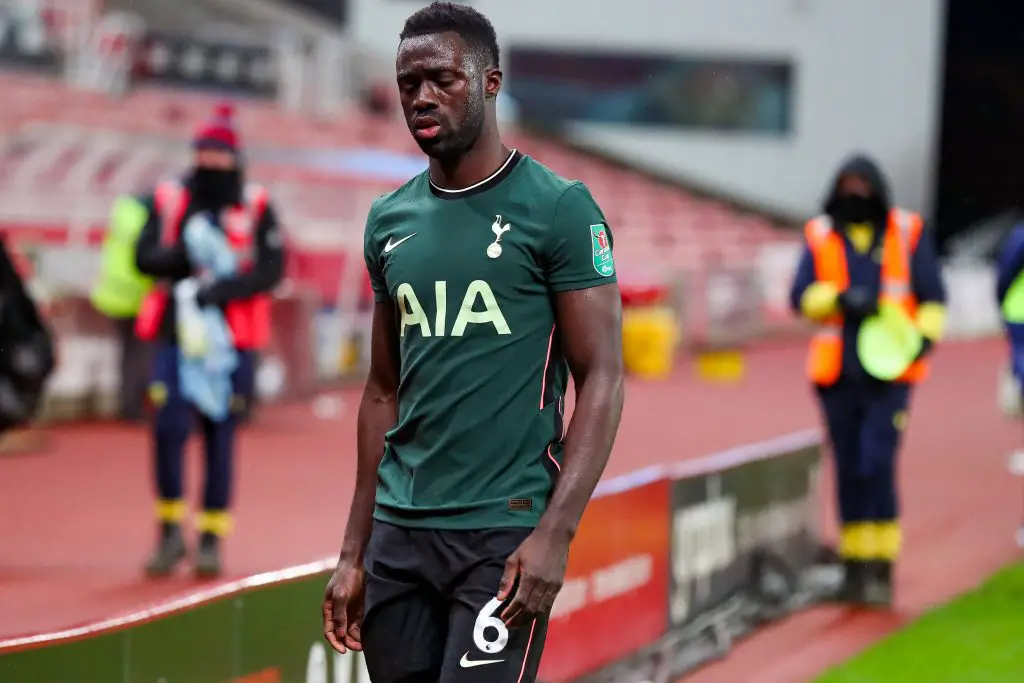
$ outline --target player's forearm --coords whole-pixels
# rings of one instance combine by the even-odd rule
[[[577,401],[564,442],[565,447],[561,471],[546,511],[541,520],[539,528],[571,537],[575,535],[579,522],[608,461],[620,420],[624,397],[623,376],[620,370],[590,375],[577,391]]]
[[[384,452],[385,434],[397,421],[397,402],[394,393],[380,391],[368,384],[360,404],[357,422],[357,456],[356,483],[341,551],[341,559],[361,563],[372,527],[377,481],[377,474]]]

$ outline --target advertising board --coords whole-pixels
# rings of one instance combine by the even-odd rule
[[[563,683],[600,668],[659,638],[666,630],[669,578],[670,482],[662,476],[642,485],[593,499],[588,507],[572,545],[565,582],[554,606],[540,674],[545,681]]]

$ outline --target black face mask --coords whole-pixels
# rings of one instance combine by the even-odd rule
[[[242,184],[241,173],[237,170],[214,169],[200,167],[193,170],[192,181],[192,187],[195,201],[198,205],[211,209],[218,209],[240,203],[242,194]]]
[[[857,195],[846,195],[837,197],[830,203],[830,212],[838,221],[848,223],[867,223],[877,221],[884,212],[884,209],[876,199]]]

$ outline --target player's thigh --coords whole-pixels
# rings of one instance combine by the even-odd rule
[[[364,560],[366,579],[361,639],[368,672],[373,683],[437,683],[442,665],[448,629],[448,608],[438,593],[423,583],[421,553],[417,551],[416,532],[375,521]]]
[[[480,610],[472,610],[460,604],[452,610],[449,627],[449,636],[440,683],[535,683],[544,647],[547,630],[547,617],[533,620],[520,627],[506,628],[498,617],[501,608],[493,611],[486,602]]]
[[[507,628],[500,619],[500,613],[509,602],[499,603],[495,597],[504,568],[504,562],[528,534],[530,530],[502,529],[485,532],[471,532],[478,535],[470,540],[480,553],[479,563],[464,578],[453,594],[453,604],[449,618],[449,631],[440,683],[531,683],[535,680],[546,638],[547,618],[536,619],[517,627]]]

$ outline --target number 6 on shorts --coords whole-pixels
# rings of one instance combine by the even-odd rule
[[[476,647],[483,652],[490,654],[500,653],[506,646],[509,638],[508,630],[500,618],[496,617],[494,613],[502,603],[496,598],[492,598],[479,612],[474,623],[473,640]],[[488,639],[487,628],[493,629],[498,633],[492,639]]]

